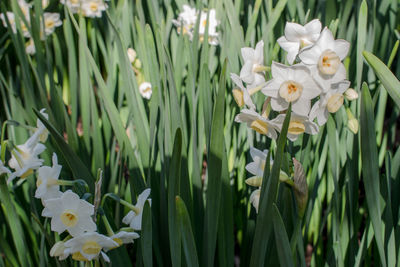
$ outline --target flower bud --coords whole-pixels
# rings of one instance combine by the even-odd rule
[[[304,170],[300,162],[293,158],[294,170],[294,193],[298,209],[298,213],[301,218],[303,217],[306,207],[308,199],[308,187]]]
[[[137,69],[141,69],[142,65],[141,61],[138,59],[136,59],[134,63],[134,67]]]
[[[328,100],[327,104],[327,108],[330,113],[334,113],[338,111],[341,106],[343,105],[344,99],[344,98],[342,94],[333,94]]]
[[[235,101],[240,108],[244,106],[244,101],[243,92],[239,89],[233,89],[232,93],[235,100]]]
[[[134,63],[135,60],[137,55],[135,50],[131,48],[128,48],[127,52],[130,63]]]
[[[350,88],[346,90],[344,94],[344,96],[345,96],[347,100],[351,101],[357,99],[358,97],[358,93],[352,88]]]
[[[252,177],[251,177],[245,180],[245,183],[248,185],[256,187],[261,187],[262,183],[262,179],[263,179],[262,177],[254,176]]]
[[[349,108],[346,108],[346,112],[348,117],[348,121],[347,125],[350,130],[355,134],[359,133],[358,132],[359,126],[358,121],[354,116]]]

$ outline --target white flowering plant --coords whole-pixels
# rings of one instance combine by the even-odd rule
[[[326,266],[396,266],[400,260],[399,222],[400,168],[399,127],[400,109],[398,1],[281,0],[269,1],[207,1],[161,0],[157,1],[95,0],[13,0],[0,3],[0,266]]]

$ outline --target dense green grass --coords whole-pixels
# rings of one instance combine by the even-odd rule
[[[93,195],[98,169],[103,169],[102,193],[115,193],[104,202],[103,209],[114,229],[122,228],[121,218],[129,211],[117,202],[117,196],[133,203],[144,188],[151,187],[152,208],[146,205],[141,236],[135,243],[108,252],[113,266],[129,266],[132,261],[138,266],[232,266],[238,263],[242,266],[307,266],[395,266],[400,260],[400,155],[399,142],[400,62],[398,58],[399,20],[398,1],[309,0],[249,1],[216,0],[189,2],[193,6],[216,9],[219,21],[220,46],[212,46],[200,42],[195,34],[192,42],[185,36],[178,34],[171,20],[177,17],[181,6],[187,2],[182,0],[110,1],[108,10],[98,19],[91,19],[72,14],[55,0],[46,10],[62,13],[63,25],[43,42],[39,36],[40,0],[35,0],[34,21],[31,29],[37,52],[33,57],[25,53],[25,41],[20,32],[13,34],[8,28],[0,27],[0,123],[10,120],[29,125],[36,125],[37,111],[45,107],[50,117],[48,127],[51,136],[42,155],[49,166],[53,150],[63,165],[62,178],[86,180]],[[228,73],[239,73],[241,65],[240,48],[247,46],[254,47],[259,40],[265,40],[264,56],[267,66],[273,61],[285,62],[285,55],[275,40],[282,35],[286,20],[303,24],[317,17],[338,37],[351,42],[349,55],[345,62],[349,80],[360,96],[359,100],[346,103],[360,124],[360,131],[354,135],[347,127],[348,118],[344,107],[334,114],[315,136],[304,135],[294,142],[287,141],[284,132],[276,142],[249,130],[243,125],[233,122],[239,110],[231,94],[232,86]],[[81,266],[70,259],[60,262],[48,255],[58,237],[50,228],[49,221],[41,217],[42,203],[34,198],[35,178],[30,176],[21,186],[7,186],[4,175],[0,180],[0,266]],[[263,193],[259,215],[255,213],[249,202],[251,191],[244,181],[248,177],[244,166],[250,161],[249,146],[270,150],[276,167],[264,173]],[[308,198],[303,218],[298,215],[293,188],[278,182],[279,167],[291,174],[293,156],[302,164],[307,178]],[[133,47],[142,62],[145,79],[153,85],[153,95],[149,101],[141,97],[133,70],[126,54],[127,47]],[[2,137],[19,145],[28,138],[28,130],[9,122]],[[22,14],[15,1],[1,1],[0,10]],[[98,219],[99,231],[105,234],[105,225]],[[264,98],[260,93],[255,102],[259,108]],[[74,191],[83,193],[85,189],[77,185]]]

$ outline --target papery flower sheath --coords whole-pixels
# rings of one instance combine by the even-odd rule
[[[307,67],[301,64],[297,64],[292,66],[287,66],[279,63],[273,62],[271,68],[273,79],[269,81],[267,85],[261,90],[266,96],[272,97],[271,104],[272,109],[276,111],[282,111],[288,109],[290,103],[292,103],[292,110],[299,115],[307,116],[311,107],[311,100],[321,93],[321,89],[313,80]]]
[[[59,233],[60,234],[66,230],[74,237],[78,236],[86,232],[92,232],[96,230],[96,225],[91,217],[94,213],[94,206],[88,202],[82,199],[80,199],[78,195],[70,190],[68,190],[62,194],[60,198],[50,199],[44,201],[47,212],[44,215],[42,212],[42,216],[51,217],[51,230]]]
[[[289,64],[293,64],[294,61],[300,50],[304,48],[314,44],[318,39],[320,35],[322,26],[320,21],[318,19],[314,19],[308,23],[303,26],[297,23],[287,22],[285,28],[285,35],[279,38],[277,41],[281,48],[287,52],[287,59]]]

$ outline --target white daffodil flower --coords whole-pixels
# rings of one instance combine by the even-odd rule
[[[55,196],[60,196],[59,190],[59,186],[57,182],[62,168],[58,163],[57,155],[54,152],[52,158],[53,166],[51,167],[47,166],[43,166],[38,169],[37,180],[36,184],[37,188],[35,192],[35,197],[40,199],[45,200],[52,198]]]
[[[51,34],[55,31],[55,28],[60,26],[62,25],[62,21],[60,19],[60,14],[58,13],[54,13],[44,12],[43,16],[44,18],[44,24],[45,32],[45,36],[47,36]]]
[[[314,44],[318,39],[320,35],[322,26],[320,21],[318,19],[314,19],[308,23],[303,26],[297,23],[287,22],[285,26],[285,35],[279,38],[277,41],[281,48],[287,52],[287,59],[289,64],[293,64],[300,50],[304,48]]]
[[[14,13],[10,12],[7,12],[5,13],[10,24],[12,32],[15,34],[17,33],[17,28],[15,20],[16,19]],[[20,20],[22,32],[24,37],[29,38],[30,38],[30,33],[27,26],[25,24],[22,20]],[[8,27],[5,16],[2,12],[2,14],[0,14],[0,18],[2,21],[4,27]],[[29,19],[26,20],[29,22]]]
[[[218,39],[219,33],[217,32],[217,28],[220,23],[217,19],[216,16],[216,10],[214,9],[210,9],[208,13],[204,11],[201,12],[200,19],[199,31],[200,39],[202,40],[205,34],[207,22],[207,14],[209,14],[208,17],[208,40],[209,44],[214,45],[218,45],[219,43]]]
[[[277,125],[276,125],[271,121],[257,113],[256,111],[248,109],[242,109],[240,113],[235,117],[235,121],[237,122],[241,122],[246,123],[248,127],[252,129],[261,134],[268,136],[269,138],[276,139],[277,137],[276,128],[277,130]]]
[[[105,4],[103,0],[86,0],[81,3],[81,9],[84,16],[93,18],[98,17],[100,18],[102,16],[102,12],[106,10],[107,8],[107,4]]]
[[[143,191],[138,197],[136,205],[133,208],[134,210],[129,211],[127,215],[121,221],[125,224],[129,224],[130,227],[135,230],[141,230],[142,222],[143,208],[146,201],[149,201],[150,206],[151,204],[151,199],[148,199],[149,195],[150,195],[151,189],[149,188]]]
[[[326,27],[322,32],[317,42],[311,47],[305,49],[300,52],[299,56],[301,60],[304,64],[312,66],[316,66],[317,72],[321,78],[325,79],[329,79],[334,77],[337,72],[339,72],[339,75],[343,76],[343,69],[345,74],[345,70],[343,65],[341,61],[347,56],[349,50],[350,44],[345,40],[335,40],[331,31]]]
[[[103,258],[106,262],[110,261],[108,257],[101,249],[109,249],[118,246],[118,244],[110,238],[104,235],[102,235],[96,232],[86,232],[69,240],[65,242],[64,246],[65,246],[68,253],[71,254],[73,259],[79,261],[90,261],[98,258],[101,253]]]
[[[139,87],[140,94],[141,94],[143,98],[148,99],[150,99],[152,94],[152,87],[151,83],[147,82],[142,82]]]
[[[37,119],[37,124],[35,132],[39,132],[39,141],[43,143],[47,140],[49,132],[48,131],[44,124],[42,123],[40,119]],[[49,116],[46,112],[45,114],[45,109],[41,109],[40,112],[47,120]]]
[[[74,237],[76,237],[86,232],[92,232],[96,230],[96,225],[93,221],[91,217],[94,213],[94,206],[88,202],[84,200],[80,199],[78,195],[70,190],[68,190],[62,194],[60,198],[46,200],[45,203],[46,211],[44,215],[42,211],[42,216],[51,217],[51,230],[59,233],[60,234],[66,230]]]
[[[104,250],[107,251],[123,245],[124,244],[134,243],[134,239],[136,239],[140,237],[138,233],[134,232],[119,231],[118,233],[111,236],[109,237],[119,245],[117,246],[112,248],[106,249]]]
[[[26,42],[25,46],[25,50],[27,54],[32,55],[34,55],[36,52],[36,48],[34,44],[34,42],[32,38],[30,38],[28,42]]]
[[[273,62],[271,68],[272,75],[273,79],[269,81],[267,85],[261,90],[266,95],[272,97],[271,104],[272,109],[276,111],[281,111],[285,110],[289,107],[289,103],[292,103],[292,110],[299,115],[307,116],[311,107],[311,100],[321,93],[320,87],[315,83],[310,74],[309,70],[306,66],[299,64],[288,66],[275,62]]]
[[[11,151],[12,156],[8,163],[11,168],[15,170],[9,177],[8,182],[11,182],[14,178],[19,177],[23,179],[32,174],[34,170],[38,168],[42,165],[44,160],[38,158],[38,155],[43,152],[47,148],[43,144],[39,143],[40,132],[36,132],[23,144],[18,146]]]
[[[80,9],[81,5],[81,1],[79,0],[60,0],[60,3],[65,5],[70,9],[72,13],[78,13]]]
[[[233,95],[235,100],[239,107],[243,107],[245,105],[251,109],[255,110],[257,108],[256,107],[253,102],[250,94],[254,94],[257,91],[261,89],[261,87],[248,86],[248,88],[244,87],[242,81],[239,76],[233,73],[231,73],[231,77],[232,81],[236,84],[237,88],[233,89]]]
[[[65,242],[61,241],[58,241],[58,242],[54,244],[49,253],[51,257],[58,257],[60,261],[61,260],[65,260],[70,254],[65,246]]]
[[[318,133],[319,129],[318,125],[311,121],[309,119],[307,116],[302,116],[292,112],[291,115],[287,136],[289,140],[293,141],[297,140],[298,136],[303,133],[305,132],[311,135],[314,135]],[[282,127],[286,114],[280,114],[272,121],[276,124],[279,125],[279,130]]]
[[[250,203],[252,204],[256,211],[257,214],[258,212],[259,204],[261,189],[259,188],[252,192],[252,194],[250,196]]]
[[[314,104],[310,112],[310,120],[312,121],[316,118],[319,125],[321,126],[326,123],[327,119],[328,119],[329,113],[334,113],[343,105],[344,97],[344,92],[348,89],[350,85],[350,81],[342,81],[342,82],[332,85],[331,89],[326,93],[321,95],[319,100]]]
[[[265,71],[263,51],[264,43],[261,39],[256,45],[255,49],[249,47],[245,47],[241,49],[241,53],[244,60],[244,64],[240,72],[240,77],[242,81],[249,84],[253,84],[257,85],[257,83],[265,81],[264,80],[263,72]]]
[[[4,174],[11,174],[11,172],[8,168],[4,166],[3,162],[0,160],[0,176]],[[1,151],[1,146],[0,149]]]
[[[188,35],[191,40],[193,36],[192,32],[196,22],[198,13],[196,9],[197,8],[193,8],[188,5],[183,5],[183,11],[179,14],[177,19],[172,20],[172,22],[177,28],[178,33],[180,33]]]

